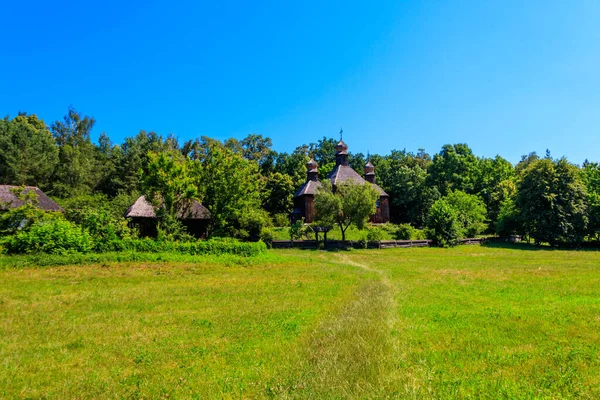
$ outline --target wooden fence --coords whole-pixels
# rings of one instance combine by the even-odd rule
[[[285,248],[316,249],[350,249],[348,248],[362,249],[366,248],[373,249],[398,248],[419,247],[428,247],[432,245],[432,240],[393,240],[371,241],[365,243],[364,241],[346,241],[330,240],[326,241],[306,240],[293,241],[287,240],[273,240],[272,247],[280,249]],[[462,240],[460,244],[481,244],[490,238],[468,238]]]

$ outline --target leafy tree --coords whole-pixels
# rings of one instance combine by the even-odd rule
[[[250,134],[240,142],[244,158],[256,162],[259,166],[263,164],[269,154],[271,153],[272,141],[269,137],[266,138],[261,135],[255,134]]]
[[[337,145],[338,141],[332,138],[323,137],[322,139],[317,141],[317,143],[312,143],[306,148],[307,155],[315,159],[320,166],[323,165],[323,166],[329,163],[335,163],[335,146]]]
[[[417,155],[404,151],[393,150],[390,154],[384,157],[373,155],[371,159],[376,168],[377,182],[391,197],[391,218],[397,222],[411,223],[417,226],[423,226],[429,209],[434,202],[440,197],[436,187],[428,185],[427,178],[427,169],[431,162],[430,156],[421,149]]]
[[[351,153],[348,158],[349,166],[355,170],[358,174],[363,175],[364,171],[364,167],[367,162],[367,160],[364,155],[363,153]]]
[[[479,160],[479,166],[474,193],[479,195],[484,202],[487,210],[487,217],[493,230],[496,223],[502,202],[515,193],[516,189],[515,183],[516,177],[515,170],[512,164],[500,156],[493,158],[483,158]]]
[[[274,172],[267,177],[266,180],[265,191],[267,195],[263,205],[266,210],[272,214],[290,213],[293,205],[292,197],[296,189],[290,176],[278,172]]]
[[[532,152],[527,155],[522,155],[521,158],[520,162],[515,166],[515,172],[519,175],[533,163],[539,160],[540,158],[537,154],[536,152]]]
[[[430,187],[426,185],[427,176],[427,172],[417,165],[411,167],[406,165],[402,165],[390,173],[391,182],[387,184],[386,191],[391,196],[391,200],[398,221],[412,223],[417,226],[423,226],[429,209],[432,205],[439,197],[439,193],[435,187]]]
[[[433,161],[429,169],[429,178],[430,184],[436,186],[442,195],[445,195],[452,190],[460,190],[471,194],[475,193],[477,176],[481,174],[478,172],[479,164],[477,159],[470,148],[465,144],[460,144],[448,145],[443,146],[442,150],[433,157]]]
[[[328,163],[323,165],[319,165],[318,170],[319,180],[324,181],[325,181],[335,168],[336,166],[335,162],[330,162]]]
[[[519,211],[516,206],[515,202],[513,198],[507,198],[502,204],[500,208],[495,229],[497,234],[504,237],[512,235],[519,234],[523,231],[520,219]]]
[[[200,194],[194,180],[194,177],[190,170],[190,163],[177,152],[148,153],[149,160],[148,170],[144,177],[143,191],[148,201],[153,205],[159,222],[158,226],[159,236],[163,234],[165,239],[176,239],[182,236],[183,228],[178,218],[189,213],[193,202],[200,199]]]
[[[161,136],[154,132],[140,131],[135,137],[126,137],[119,150],[114,148],[109,153],[108,157],[114,157],[116,164],[116,173],[105,186],[111,187],[111,192],[137,193],[141,192],[143,184],[141,171],[145,173],[148,169],[149,158],[149,154],[155,153],[175,151],[179,150],[176,141],[173,137],[165,139]]]
[[[454,246],[458,244],[461,238],[461,224],[457,210],[450,204],[446,198],[440,198],[431,207],[427,220],[427,226],[426,233],[428,238],[436,245],[442,247]]]
[[[66,197],[78,194],[86,194],[92,192],[101,179],[99,164],[95,158],[96,148],[90,139],[90,134],[95,122],[94,118],[82,115],[70,106],[67,114],[62,121],[56,121],[51,126],[52,133],[59,146],[59,162],[52,179],[52,193],[60,197]]]
[[[376,211],[376,202],[379,198],[379,193],[369,184],[361,185],[349,183],[345,183],[337,185],[334,191],[329,181],[324,181],[315,196],[315,206],[317,223],[326,226],[338,226],[342,234],[342,240],[345,240],[345,233],[350,225],[354,225],[359,229],[363,229],[368,221],[369,216],[373,215]]]
[[[570,243],[580,242],[585,234],[588,220],[587,213],[587,191],[582,181],[577,167],[569,163],[563,158],[556,160],[545,158],[532,162],[522,173],[522,178],[518,186],[517,203],[524,229],[534,239],[536,243],[547,242],[553,245],[563,242]]]
[[[486,215],[486,209],[482,200],[477,195],[471,195],[461,191],[453,191],[445,197],[446,202],[456,211],[456,215],[461,229],[460,233],[462,237],[473,237],[484,231],[488,227],[485,223]]]
[[[291,154],[285,153],[278,154],[275,163],[274,171],[289,176],[292,180],[294,187],[297,188],[303,184],[306,180],[306,173],[307,173],[305,165],[309,161],[309,157],[301,152],[295,152]]]
[[[47,187],[58,162],[58,154],[59,150],[54,139],[42,120],[38,119],[36,115],[28,115],[21,113],[11,121],[7,118],[0,120],[0,183],[5,184],[39,186],[43,188]]]
[[[258,165],[254,162],[248,160],[230,150],[217,141],[207,141],[201,156],[197,161],[201,166],[200,171],[196,176],[198,186],[206,193],[202,204],[207,207],[211,214],[210,229],[209,234],[222,235],[233,235],[237,229],[243,229],[241,219],[245,215],[261,208],[260,195],[263,188],[262,183],[258,176]]]
[[[588,235],[597,239],[600,240],[600,164],[596,163],[591,163],[586,160],[581,171],[581,177],[587,189],[588,195],[588,214],[589,218],[588,231]]]

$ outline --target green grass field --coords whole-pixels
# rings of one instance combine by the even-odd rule
[[[14,259],[0,258],[0,398],[515,398],[600,398],[600,252],[584,251],[530,250],[527,246],[501,247],[464,246],[452,249],[422,248],[333,252],[281,250],[254,259],[185,257],[179,260],[130,262],[110,261],[89,265],[30,267],[12,267]]]

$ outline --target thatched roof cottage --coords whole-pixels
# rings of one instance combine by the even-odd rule
[[[64,210],[37,187],[33,186],[24,186],[0,185],[0,211],[5,211],[11,208],[16,208],[25,204],[25,200],[21,200],[17,194],[20,190],[24,188],[24,192],[28,194],[33,192],[36,196],[36,205],[40,208],[47,211],[54,211],[63,212]]]
[[[124,217],[130,220],[131,225],[138,228],[142,236],[156,236],[157,232],[156,227],[157,220],[155,210],[151,203],[146,200],[145,196],[140,196],[130,208],[126,212]],[[184,213],[180,213],[178,217],[186,228],[189,234],[199,238],[205,236],[207,231],[210,214],[209,210],[198,201],[194,201],[189,208]]]

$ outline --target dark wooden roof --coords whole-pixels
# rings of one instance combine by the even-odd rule
[[[321,186],[321,182],[309,180],[303,184],[295,194],[294,197],[298,197],[304,195],[314,195],[319,187]]]
[[[355,171],[351,167],[343,165],[337,165],[328,177],[331,181],[332,185],[336,185],[342,183],[347,183],[351,182],[357,184],[363,185],[368,182]],[[382,188],[375,184],[372,184],[375,189],[379,192],[380,196],[389,196]]]
[[[128,218],[136,217],[141,218],[156,218],[156,214],[154,209],[150,203],[146,200],[145,196],[140,196],[132,206],[127,211],[124,216]],[[190,208],[185,214],[185,217],[182,212],[177,218],[188,220],[201,220],[210,219],[210,211],[199,202],[195,200]]]
[[[13,193],[13,190],[20,190],[21,186],[4,185],[0,185],[0,210],[6,210],[10,208],[16,208],[25,204],[25,201],[19,199],[18,196]],[[56,211],[63,212],[64,210],[37,187],[31,186],[25,186],[25,193],[34,192],[37,196],[37,206],[42,209],[48,211]]]
[[[363,185],[368,182],[349,166],[339,165],[338,164],[328,177],[334,187],[336,184],[351,182],[357,184]],[[303,184],[295,194],[294,197],[298,197],[304,195],[314,195],[319,187],[320,187],[322,183],[309,180]],[[375,184],[372,184],[375,189],[379,192],[380,196],[389,196],[382,188]]]

